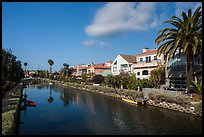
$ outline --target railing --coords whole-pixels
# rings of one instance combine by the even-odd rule
[[[137,62],[134,66],[134,68],[143,67],[150,67],[157,66],[162,63],[161,62],[160,60],[150,60],[152,61],[147,63],[146,61],[141,62]]]

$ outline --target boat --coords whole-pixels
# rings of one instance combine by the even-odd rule
[[[129,99],[122,98],[122,100],[128,103],[132,104],[136,104],[137,106],[137,102]]]
[[[36,107],[36,103],[32,101],[28,100],[27,99],[26,104],[27,106],[31,106]]]

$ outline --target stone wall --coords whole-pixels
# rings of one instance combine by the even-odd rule
[[[203,116],[202,115],[202,106],[200,106],[199,108],[195,107],[198,105],[194,105],[189,102],[189,104],[187,105],[183,105],[183,106],[176,103],[172,103],[165,101],[152,100],[148,95],[151,91],[151,89],[149,92],[142,94],[144,93],[132,90],[122,89],[118,89],[107,87],[97,86],[80,84],[76,83],[65,82],[59,81],[51,81],[54,82],[59,83],[64,85],[70,87],[82,90],[83,91],[87,91],[101,94],[118,98],[122,99],[123,98],[130,99],[135,101],[136,100],[142,96],[143,98],[145,97],[149,99],[146,103],[147,105],[151,105],[157,107],[168,109],[185,113],[186,113]],[[165,94],[167,97],[173,97],[179,99],[180,99],[181,93],[170,93],[172,92]],[[184,103],[181,99],[180,104],[181,102],[185,104],[185,101]],[[171,99],[170,99],[171,101],[173,100]],[[153,93],[155,93],[154,91]],[[163,91],[162,93],[164,93]],[[202,103],[200,104],[202,105]],[[199,110],[200,108],[201,110]]]
[[[163,108],[177,111],[182,112],[188,113],[196,115],[201,115],[202,117],[202,111],[201,113],[197,112],[196,111],[195,107],[191,106],[192,107],[184,107],[175,103],[169,103],[164,101],[162,102],[157,102],[153,100],[149,100],[148,99],[147,104],[154,106]]]

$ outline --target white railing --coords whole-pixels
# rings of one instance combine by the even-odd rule
[[[157,66],[162,63],[161,62],[160,60],[153,60],[150,62],[146,63],[145,61],[141,62],[137,62],[134,66],[134,68],[143,67],[152,67]]]

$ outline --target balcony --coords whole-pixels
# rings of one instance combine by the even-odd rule
[[[161,64],[161,60],[151,60],[151,62],[146,63],[145,61],[141,62],[137,62],[134,66],[134,68],[140,68],[151,67],[155,67]]]

